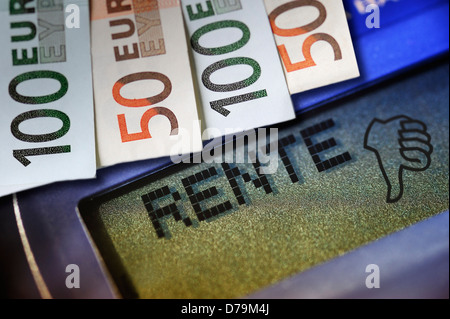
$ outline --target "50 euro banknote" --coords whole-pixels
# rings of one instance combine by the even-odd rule
[[[90,178],[95,177],[95,154],[94,121],[91,77],[89,9],[87,0],[20,1],[12,0],[0,2],[0,40],[1,46],[0,55],[2,59],[0,83],[0,108],[2,112],[0,119],[0,196],[33,187],[57,181]]]
[[[98,166],[107,166],[123,162],[139,160],[176,154],[183,140],[190,140],[188,152],[200,151],[202,147],[199,122],[180,4],[175,0],[145,0],[111,1],[91,1],[92,50],[98,162]]]
[[[343,4],[341,0],[264,0],[267,12],[288,84],[290,93],[293,94],[358,77],[360,75],[351,37]]]

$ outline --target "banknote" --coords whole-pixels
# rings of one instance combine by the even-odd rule
[[[92,48],[98,165],[107,166],[122,162],[132,161],[171,155],[178,152],[177,145],[185,141],[189,148],[184,148],[186,152],[195,152],[202,148],[198,116],[182,15],[179,1],[148,0],[112,1],[92,1]]]
[[[241,1],[182,0],[182,5],[189,38],[202,109],[204,134],[202,138],[206,139],[293,119],[295,116],[287,87],[266,14],[263,2],[259,0]]]
[[[341,0],[297,0],[293,1],[285,0],[264,0],[271,26],[282,62],[288,85],[291,94],[297,93],[354,78],[359,76],[359,71],[347,22],[345,11]]]
[[[56,181],[89,178],[95,177],[95,146],[94,117],[91,76],[89,10],[88,0],[20,1],[1,1],[0,11],[2,72],[0,79],[1,92],[0,97],[2,114],[0,121],[0,196],[31,187]]]

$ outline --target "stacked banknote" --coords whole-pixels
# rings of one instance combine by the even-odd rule
[[[290,97],[279,61],[264,5],[263,0],[208,1],[182,0],[183,10],[193,56],[195,72],[198,85],[204,122],[206,130],[205,139],[268,125],[293,119],[295,115]]]
[[[153,0],[92,0],[89,7],[87,0],[21,1],[9,0],[0,4],[2,70],[0,98],[3,115],[0,119],[0,196],[52,182],[95,177],[96,168],[120,163],[201,151],[204,140],[295,119],[295,114],[290,95],[296,93],[356,77],[359,73],[342,2],[335,0],[290,1],[286,0]]]
[[[94,118],[91,73],[89,11],[88,0],[70,0],[71,7],[66,5],[66,1],[60,0],[51,1],[0,1],[0,37],[1,49],[0,106],[2,113],[0,117],[0,196],[33,187],[57,181],[91,178],[96,174],[95,151]]]
[[[92,2],[92,49],[97,145],[99,166],[107,166],[117,163],[171,155],[178,152],[178,146],[185,141],[190,145],[186,152],[196,152],[201,150],[202,144],[195,96],[181,9],[177,1],[140,0],[126,1],[101,1]]]
[[[342,1],[330,0],[291,1],[286,0],[264,0],[268,15],[291,94],[297,93],[354,78],[359,76],[359,71]]]

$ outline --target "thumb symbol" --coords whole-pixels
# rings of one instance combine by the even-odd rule
[[[384,165],[382,163],[380,164],[384,167],[380,167],[383,173],[387,186],[387,197],[386,199],[387,203],[393,203],[397,201],[402,197],[403,193],[403,168],[401,167],[390,165]]]
[[[387,187],[387,191],[386,202],[393,203],[401,199],[403,192],[403,171],[406,169],[412,171],[421,171],[425,170],[430,166],[431,160],[430,156],[433,150],[431,143],[431,137],[427,132],[427,127],[423,122],[415,120],[403,115],[391,118],[385,121],[377,119],[372,121],[366,131],[364,143],[365,148],[375,153],[381,171],[385,180]]]

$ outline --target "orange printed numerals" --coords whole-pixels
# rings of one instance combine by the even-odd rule
[[[320,2],[316,0],[296,0],[279,6],[272,11],[269,15],[269,19],[273,33],[281,37],[293,37],[302,35],[313,31],[322,25],[325,21],[327,17],[326,7]],[[315,33],[315,34],[308,36],[302,44],[302,52],[305,59],[304,61],[293,63],[288,53],[285,45],[278,45],[277,47],[285,68],[287,72],[291,72],[315,66],[316,64],[311,53],[311,48],[314,43],[318,41],[324,41],[329,43],[333,49],[335,61],[342,59],[342,53],[338,43],[332,36],[326,33]],[[319,11],[319,15],[317,19],[306,25],[297,28],[285,29],[279,27],[276,23],[276,19],[282,14],[296,8],[305,6],[313,6]]]
[[[170,94],[172,90],[172,85],[170,79],[166,76],[160,73],[156,72],[141,72],[139,73],[131,74],[124,77],[118,80],[115,84],[112,91],[115,101],[120,104],[127,107],[139,107],[148,106],[164,101]],[[128,99],[123,97],[120,93],[120,91],[125,85],[140,80],[157,80],[161,81],[164,85],[163,91],[159,94],[152,97],[148,97],[140,99]]]
[[[314,43],[321,40],[328,42],[332,46],[334,53],[334,57],[335,61],[342,59],[342,53],[339,46],[337,42],[333,37],[328,34],[324,33],[318,33],[308,37],[304,42],[302,48],[302,53],[306,60],[295,63],[292,63],[286,48],[285,45],[281,45],[277,46],[282,60],[287,72],[291,72],[299,70],[306,68],[315,66],[316,64],[313,59],[311,52],[311,48]]]
[[[121,137],[123,143],[128,142],[146,139],[152,138],[152,137],[149,131],[149,122],[151,118],[157,115],[162,115],[168,118],[170,122],[171,127],[171,131],[170,135],[178,135],[178,123],[177,119],[175,115],[172,111],[167,108],[163,107],[155,107],[148,110],[142,115],[140,125],[142,131],[137,133],[128,133],[128,130],[125,117],[125,114],[121,114],[117,115]]]
[[[116,102],[123,106],[130,107],[139,107],[150,106],[163,101],[169,96],[172,90],[171,80],[166,76],[160,73],[154,72],[141,72],[128,75],[118,80],[113,87],[112,92],[114,98]],[[170,121],[171,129],[170,135],[178,135],[178,122],[174,113],[169,109],[165,107],[154,107],[149,109],[142,115],[140,123],[141,128],[141,132],[133,133],[128,133],[127,123],[125,118],[125,114],[117,114],[122,143],[152,138],[149,129],[149,122],[155,115],[163,115]],[[120,91],[125,85],[140,80],[159,80],[164,84],[164,88],[162,92],[154,96],[137,99],[129,99],[122,96]]]

